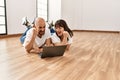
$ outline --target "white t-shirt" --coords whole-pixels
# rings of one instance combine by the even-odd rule
[[[40,47],[45,43],[46,39],[47,39],[51,37],[50,30],[46,28],[45,33],[41,38],[37,36],[36,35],[35,41],[33,45],[38,45],[36,46]],[[27,41],[30,41],[32,37],[33,32],[33,28],[32,28],[27,32],[25,40],[23,44],[23,46],[25,46]]]
[[[60,43],[61,42],[60,38],[55,34],[57,33],[54,33],[51,37],[53,43]],[[68,40],[68,44],[71,44],[72,42],[72,36],[71,38],[69,34]]]

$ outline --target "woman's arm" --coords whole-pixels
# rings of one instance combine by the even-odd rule
[[[68,44],[68,39],[69,33],[66,31],[64,31],[62,36],[61,37],[61,44],[65,45]]]
[[[68,44],[68,40],[69,34],[67,31],[64,31],[63,34],[64,35],[60,37],[63,37],[61,38],[61,42],[54,43],[55,46],[62,45],[67,45],[66,51],[67,50],[69,50],[70,44]]]

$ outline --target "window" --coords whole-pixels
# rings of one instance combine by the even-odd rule
[[[6,15],[5,11],[6,9],[5,4],[5,0],[0,0],[0,34],[7,34],[6,23],[6,18],[5,20],[6,16],[5,13]]]
[[[44,18],[46,22],[48,19],[48,0],[37,0],[37,16],[40,17]]]

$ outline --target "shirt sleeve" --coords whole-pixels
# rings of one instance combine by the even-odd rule
[[[47,28],[45,32],[47,39],[50,38],[51,38],[51,34],[49,28],[48,30]]]
[[[59,37],[54,33],[51,37],[53,43],[60,43],[61,41]],[[69,34],[68,40],[68,44],[71,44],[73,41],[72,36],[71,38]]]
[[[68,44],[71,44],[73,41],[72,37],[69,36]]]
[[[60,43],[60,40],[56,34],[55,32],[51,37],[53,43]]]
[[[23,45],[25,48],[26,43],[31,40],[33,31],[33,29],[32,29],[28,30],[28,31],[26,35],[25,41],[24,41]]]

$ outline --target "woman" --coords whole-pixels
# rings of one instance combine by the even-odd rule
[[[55,32],[57,32],[53,34],[51,38],[52,38],[52,42],[55,46],[60,45],[67,45],[67,48],[65,49],[69,50],[69,48],[72,42],[73,33],[70,29],[67,24],[64,20],[60,19],[61,20],[57,20],[55,24]]]

